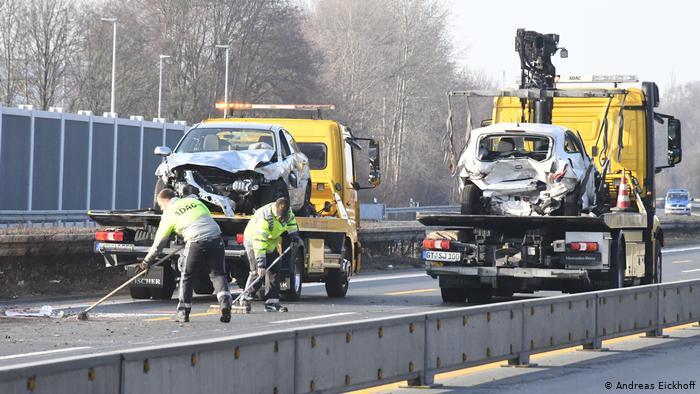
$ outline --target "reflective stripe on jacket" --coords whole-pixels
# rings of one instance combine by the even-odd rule
[[[168,208],[163,212],[159,226],[152,246],[146,258],[148,260],[152,259],[155,255],[159,254],[168,243],[170,236],[173,232],[183,237],[186,242],[198,241],[210,239],[220,235],[221,231],[218,225],[213,219],[209,210],[202,202],[194,198],[187,197],[185,198],[174,198]]]
[[[290,234],[298,231],[296,219],[291,209],[289,211],[289,219],[286,224],[282,224],[276,216],[274,212],[275,208],[273,202],[262,207],[257,210],[246,227],[244,233],[244,238],[246,243],[251,243],[256,257],[273,251],[279,245],[282,235],[286,232]]]

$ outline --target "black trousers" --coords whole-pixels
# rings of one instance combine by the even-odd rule
[[[282,262],[278,262],[274,267],[266,270],[265,281],[265,294],[264,298],[268,301],[273,302],[278,302],[279,300],[280,287],[279,278],[279,267]],[[245,242],[244,245],[247,255],[249,263],[250,272],[247,284],[251,283],[258,278],[257,272],[257,268],[252,243]],[[266,254],[266,259],[268,266],[276,259],[280,256],[276,248],[271,252]],[[254,294],[259,290],[262,285],[262,281],[259,281],[250,292],[250,294]]]
[[[181,273],[179,291],[179,298],[178,309],[191,309],[193,291],[192,282],[194,274],[202,269],[207,269],[221,308],[230,307],[232,302],[225,268],[224,243],[221,237],[217,237],[208,240],[189,242],[185,246],[184,250],[179,259],[179,269]]]

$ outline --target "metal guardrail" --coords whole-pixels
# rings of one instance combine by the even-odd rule
[[[84,210],[57,211],[49,210],[21,211],[22,210],[2,210],[0,213],[0,227],[6,227],[20,225],[35,227],[57,227],[94,226],[95,224],[89,218]]]
[[[172,393],[208,392],[221,391],[283,393],[340,392],[405,380],[411,385],[431,385],[435,374],[503,360],[513,364],[527,364],[532,354],[581,345],[588,349],[600,349],[604,340],[638,333],[659,336],[664,328],[700,321],[700,279],[496,304],[348,323],[343,323],[251,335],[188,342],[0,367],[0,393],[17,393],[29,390],[38,393],[135,393],[168,391]],[[252,378],[251,371],[274,371],[262,379]]]

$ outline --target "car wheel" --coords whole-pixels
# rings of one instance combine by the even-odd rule
[[[289,199],[289,194],[286,183],[280,180],[278,180],[273,182],[267,187],[265,191],[262,195],[262,198],[259,202],[258,208],[267,204],[273,202],[279,198],[284,197]]]
[[[158,177],[154,187],[153,208],[153,209],[157,211],[161,211],[161,209],[157,202],[157,197],[160,192],[161,191],[166,188],[166,184],[163,181],[161,177]]]
[[[483,212],[483,208],[480,200],[483,193],[476,185],[470,183],[463,186],[461,195],[460,213],[464,215],[478,214]]]

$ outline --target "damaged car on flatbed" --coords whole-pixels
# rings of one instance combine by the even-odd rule
[[[580,139],[574,132],[562,127],[548,124],[502,123],[473,130],[458,163],[458,173],[460,180],[461,214],[479,214],[529,216],[577,216],[584,212],[590,212],[595,205],[596,195],[595,183],[599,176],[592,159],[588,156]]]
[[[311,193],[310,175],[308,158],[303,154],[290,134],[281,127],[269,124],[204,122],[192,128],[186,133],[173,151],[166,147],[156,147],[155,154],[165,158],[156,171],[157,178],[154,197],[165,187],[173,188],[180,195],[196,194],[214,212],[220,212],[229,217],[239,214],[250,214],[256,209],[280,197],[288,197],[293,210],[298,213],[309,208]]]

